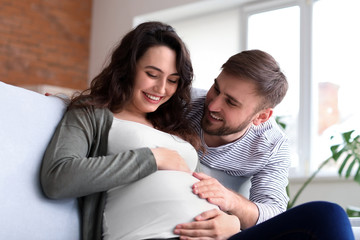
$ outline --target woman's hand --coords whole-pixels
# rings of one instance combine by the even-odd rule
[[[177,151],[168,149],[167,148],[159,147],[160,148],[155,148],[151,149],[152,152],[155,158],[158,168],[158,170],[171,170],[182,171],[186,172],[191,173],[191,172],[187,164],[183,158],[179,155]]]

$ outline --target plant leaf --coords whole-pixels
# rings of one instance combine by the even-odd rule
[[[337,148],[341,145],[339,144],[335,145],[332,145],[330,148],[330,149],[332,153],[332,155],[336,154],[337,152]]]
[[[354,180],[355,181],[359,183],[360,185],[360,165],[355,175]]]
[[[346,172],[346,173],[345,177],[348,178],[350,176],[352,169],[356,162],[355,158],[350,164]]]
[[[348,161],[352,156],[353,155],[349,154],[347,156],[343,161],[338,171],[338,173],[341,177],[342,173],[342,172],[345,166]]]
[[[335,161],[336,162],[345,150],[345,147],[340,150],[341,151],[335,152],[337,151],[333,152],[332,157]]]
[[[342,136],[344,140],[346,143],[350,143],[351,136],[354,131],[355,130],[353,130],[346,132],[342,133]]]

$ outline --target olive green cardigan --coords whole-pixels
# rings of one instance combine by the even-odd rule
[[[102,223],[106,191],[117,186],[138,180],[156,171],[157,169],[155,159],[149,148],[143,148],[119,153],[115,155],[107,155],[108,134],[113,120],[113,114],[107,109],[97,109],[91,108],[78,108],[67,111],[57,128],[51,141],[45,153],[41,169],[41,183],[45,194],[50,198],[56,199],[67,198],[78,198],[81,213],[82,239],[87,240],[98,239],[102,239]]]

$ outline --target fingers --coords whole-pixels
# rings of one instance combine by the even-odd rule
[[[238,218],[235,216],[229,215],[217,209],[213,209],[205,212],[196,217],[196,221],[189,223],[180,224],[175,227],[174,233],[180,236],[180,239],[194,240],[218,239],[226,239],[232,235],[238,232],[240,228],[240,224]]]
[[[229,210],[231,205],[230,204],[232,200],[232,193],[214,178],[210,177],[205,174],[201,173],[195,173],[192,175],[196,177],[201,180],[200,181],[193,184],[192,189],[193,193],[199,196],[200,198],[205,199],[209,202],[216,205],[220,207],[220,209],[224,211],[228,211]]]
[[[203,173],[199,172],[195,172],[194,171],[193,176],[199,179],[200,180],[207,179],[211,178],[211,177]]]
[[[196,219],[197,221],[177,225],[174,230],[174,234],[181,235],[180,239],[211,239],[209,238],[204,238],[213,236],[214,232],[214,225],[212,221],[207,221],[209,216],[216,216],[216,212],[214,215],[214,211],[210,210],[197,216]]]
[[[220,211],[216,209],[213,209],[206,211],[195,217],[195,220],[198,221],[205,221],[216,217],[220,215]]]
[[[205,175],[206,177],[201,179],[199,182],[194,183],[192,187],[193,193],[199,195],[199,197],[203,198],[214,197],[220,195],[222,195],[221,194],[223,190],[224,192],[223,187],[216,179],[209,177]],[[198,173],[193,173],[193,176],[197,174]]]

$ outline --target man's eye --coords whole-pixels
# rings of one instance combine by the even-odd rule
[[[232,106],[236,106],[236,104],[230,100],[227,100],[227,103]]]

